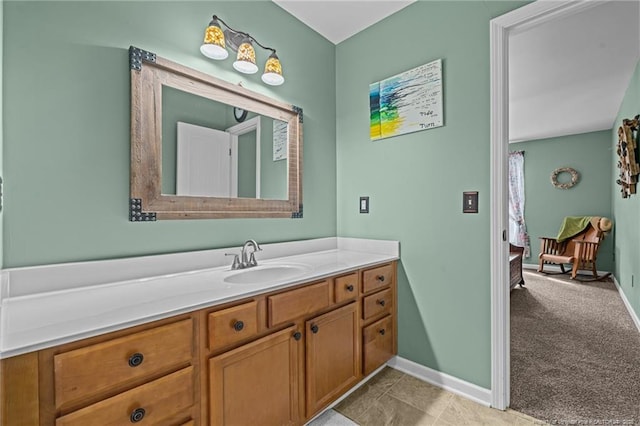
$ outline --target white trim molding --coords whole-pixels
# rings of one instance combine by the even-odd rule
[[[427,367],[396,355],[386,364],[390,367],[456,394],[488,407],[490,406],[491,391],[474,384]]]
[[[638,331],[640,332],[640,319],[628,300],[624,292],[617,279],[614,274],[613,280],[622,300]]]
[[[490,21],[490,110],[491,206],[490,231],[491,257],[491,386],[491,407],[503,410],[509,406],[510,382],[510,371],[508,267],[508,252],[506,235],[508,227],[507,207],[508,203],[507,181],[508,171],[507,158],[509,134],[508,124],[509,120],[509,36],[553,20],[583,11],[606,2],[595,0],[538,0]]]

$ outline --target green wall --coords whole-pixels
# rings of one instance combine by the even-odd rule
[[[413,361],[489,389],[491,379],[490,342],[490,262],[489,231],[490,219],[489,20],[521,6],[523,2],[428,1],[417,2],[338,45],[336,52],[338,203],[338,235],[401,240],[402,260],[399,270],[399,355]],[[439,58],[443,60],[444,127],[437,128],[373,142],[369,141],[369,84]],[[479,214],[462,214],[462,191],[479,191]],[[358,214],[358,196],[370,196],[370,214]]]
[[[336,235],[335,58],[333,45],[271,2],[110,2],[7,1],[4,6],[4,136],[8,142],[4,147],[5,206],[4,211],[4,267],[11,267],[121,257],[239,245],[250,237],[265,243]],[[131,44],[166,58],[254,90],[304,108],[304,219],[187,220],[134,223],[128,222],[130,135],[130,82],[127,50]],[[286,79],[284,86],[265,86],[260,80],[260,73],[250,76],[234,72],[231,59],[216,63],[199,53],[205,27],[215,12],[233,26],[248,31],[264,44],[277,47]],[[268,58],[265,51],[257,54],[260,68]]]
[[[288,162],[286,159],[273,161],[273,132],[274,120],[267,117],[261,117],[261,148],[260,157],[261,167],[260,171],[261,175],[261,198],[268,199],[287,199],[288,195]]]
[[[238,197],[255,198],[256,196],[256,144],[260,141],[256,141],[255,133],[247,133],[238,137],[238,164],[242,166],[241,170],[238,174]]]
[[[614,183],[612,198],[614,222],[615,244],[615,275],[627,298],[638,316],[640,316],[640,198],[640,191],[626,200],[621,197],[618,186]],[[640,113],[640,62],[638,62],[622,103],[611,134],[611,145],[613,156],[612,183],[618,178],[619,170],[616,166],[619,158],[615,152],[618,139],[617,130],[624,118],[632,118]]]
[[[612,219],[611,206],[611,148],[610,144],[611,132],[608,130],[596,132],[509,144],[510,151],[525,150],[525,218],[531,243],[531,257],[524,262],[537,264],[540,245],[538,237],[545,236],[556,237],[564,216],[604,216]],[[565,190],[556,188],[549,182],[552,171],[561,167],[572,167],[580,173],[579,182],[572,188]],[[598,253],[597,266],[599,270],[613,271],[613,236],[608,235]],[[566,175],[559,178],[565,179]]]

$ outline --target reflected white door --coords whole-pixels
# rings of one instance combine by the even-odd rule
[[[233,178],[236,174],[232,172],[231,135],[227,132],[186,123],[177,122],[177,147],[176,194],[188,196],[237,197],[237,180],[235,184]]]

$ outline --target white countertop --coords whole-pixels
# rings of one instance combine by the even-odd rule
[[[319,239],[265,245],[256,255],[259,265],[255,270],[276,265],[298,265],[302,268],[298,275],[288,279],[246,284],[228,284],[224,279],[239,272],[230,270],[230,257],[225,258],[224,253],[239,252],[239,248],[231,248],[133,258],[9,269],[0,271],[0,358],[5,358],[101,334],[195,310],[236,300],[376,264],[399,259],[399,242],[345,238],[323,238]]]

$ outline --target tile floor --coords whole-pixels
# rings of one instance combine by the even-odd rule
[[[387,367],[336,406],[334,410],[361,426],[385,426],[389,425],[408,426],[438,425],[447,426],[474,425],[509,426],[540,425],[545,423],[513,410],[501,411],[486,407],[427,383],[394,369]],[[332,421],[324,424],[331,425]]]

